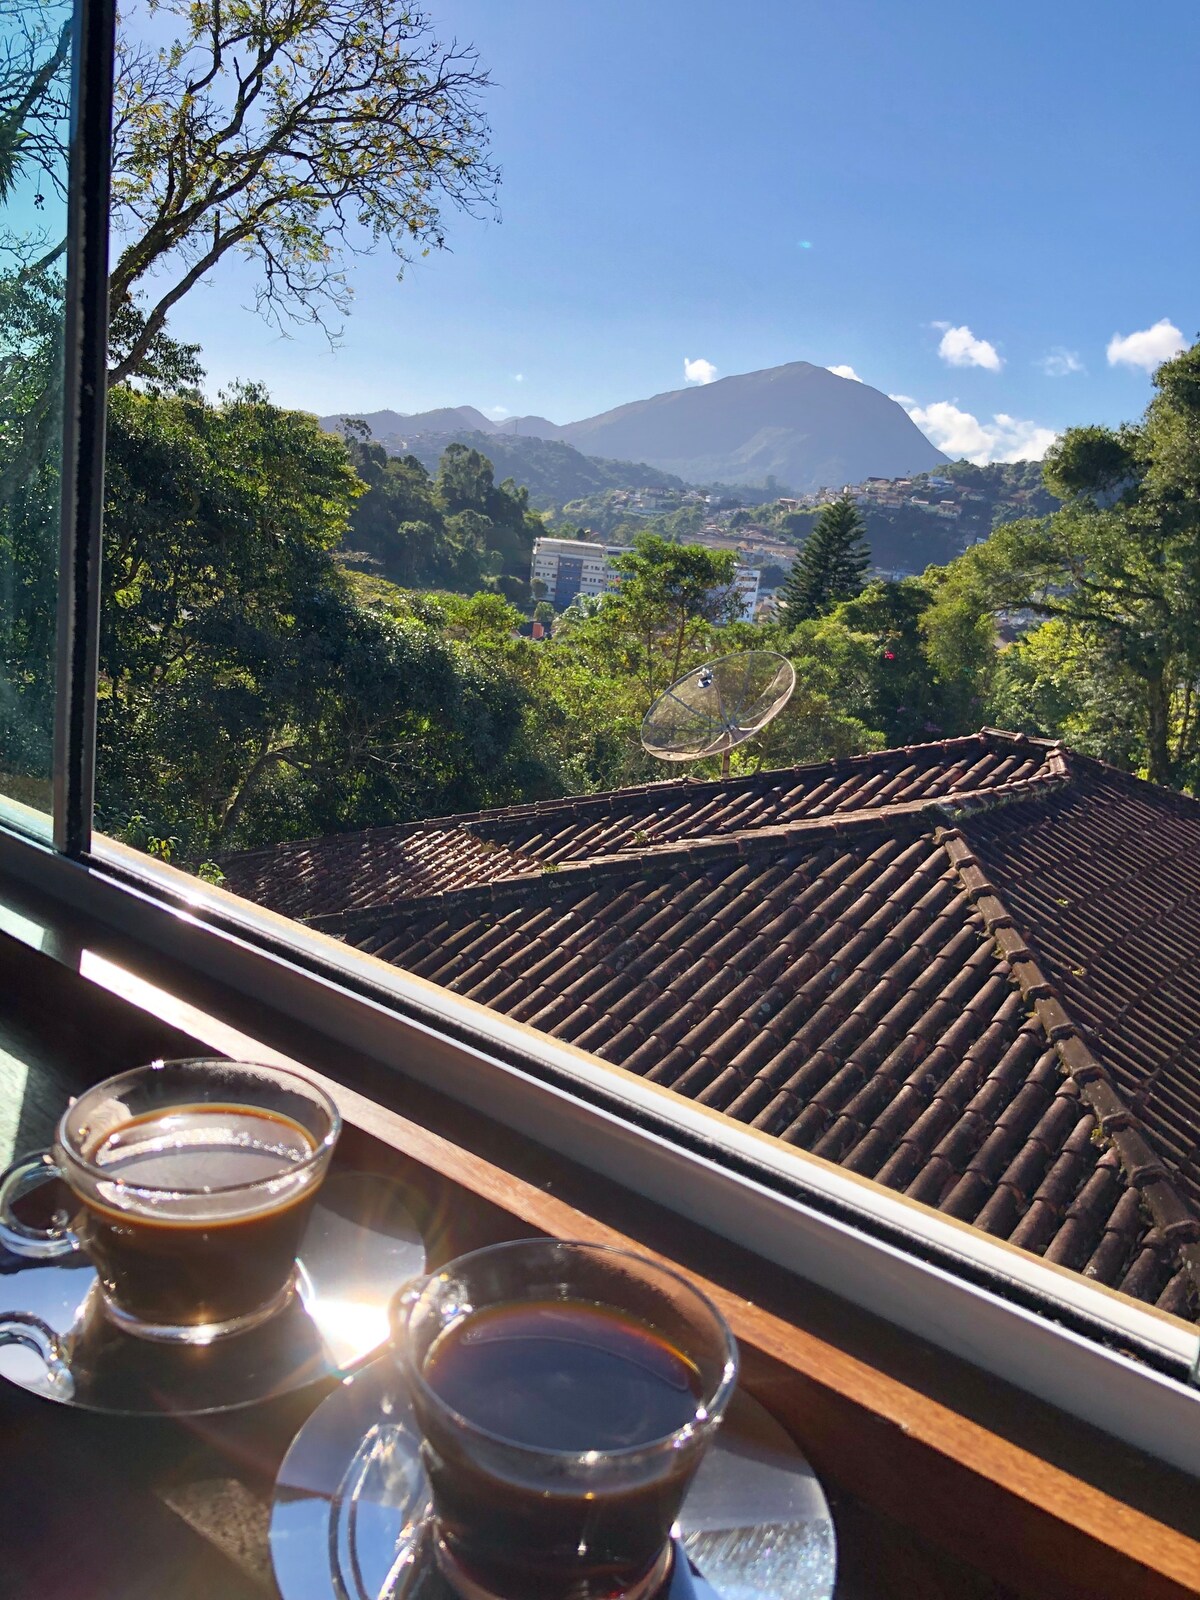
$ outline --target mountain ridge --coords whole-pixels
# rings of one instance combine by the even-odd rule
[[[799,492],[857,482],[869,476],[894,478],[944,465],[948,458],[933,446],[899,404],[875,388],[805,362],[794,362],[659,393],[562,426],[536,416],[507,418],[498,423],[471,406],[409,414],[381,411],[363,416],[381,440],[467,429],[480,434],[529,436],[565,442],[589,457],[639,462],[693,483],[775,484]],[[344,414],[321,419],[324,426],[340,426]]]

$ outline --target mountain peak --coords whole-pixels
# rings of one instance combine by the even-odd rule
[[[940,466],[948,459],[929,442],[898,403],[870,385],[844,379],[813,363],[798,361],[665,392],[563,427],[560,436],[587,454],[643,461],[690,481],[762,485],[769,479],[799,492],[860,481],[867,476],[896,477]]]
[[[860,481],[870,476],[893,478],[936,468],[948,459],[929,442],[898,403],[868,384],[846,379],[808,361],[796,361],[660,393],[563,426],[538,416],[510,417],[497,422],[469,405],[410,414],[382,411],[363,416],[378,438],[470,432],[565,441],[588,456],[644,463],[689,482],[763,486],[769,481],[798,493]],[[340,418],[327,418],[324,425],[338,425]]]

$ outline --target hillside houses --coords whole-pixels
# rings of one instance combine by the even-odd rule
[[[950,521],[958,521],[964,514],[978,516],[980,508],[987,505],[989,497],[979,489],[940,474],[924,474],[914,477],[891,479],[871,476],[859,483],[823,488],[801,496],[779,500],[778,505],[785,511],[810,511],[848,496],[862,510],[900,510],[910,506],[919,512]],[[1007,497],[1019,508],[1033,505],[1036,493],[1028,489],[1013,489]]]

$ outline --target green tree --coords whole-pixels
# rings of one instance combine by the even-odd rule
[[[175,305],[232,252],[258,268],[257,309],[277,326],[304,319],[326,326],[349,309],[344,254],[383,243],[402,264],[411,253],[444,246],[443,203],[469,208],[490,203],[497,176],[486,155],[486,128],[477,107],[488,81],[471,49],[438,41],[424,12],[392,0],[158,0],[157,17],[177,19],[176,35],[163,45],[140,44],[121,28],[114,121],[113,226],[117,242],[109,296],[123,336],[114,352],[113,380],[136,374]]]
[[[62,19],[62,8],[52,9],[36,0],[9,0],[5,7],[5,41],[0,66],[0,201],[7,199],[21,171],[35,165],[59,196],[65,194],[65,131],[68,115],[66,72],[72,33],[71,18]],[[26,264],[32,264],[29,239],[6,241]]]
[[[437,496],[446,511],[451,514],[469,510],[484,514],[489,513],[495,488],[493,467],[490,461],[478,450],[453,442],[446,447],[440,460],[435,486]]]
[[[529,510],[527,493],[508,479],[497,487],[491,462],[476,450],[452,442],[443,453],[434,477],[414,455],[390,459],[382,445],[370,439],[366,424],[347,424],[346,446],[366,490],[355,506],[344,544],[346,559],[375,567],[388,579],[403,588],[450,589],[470,594],[487,584],[521,607],[530,601],[529,576],[534,538],[543,530],[541,520]]]
[[[54,266],[0,275],[0,771],[5,793],[48,809],[54,703],[60,468],[62,289],[58,270]]]
[[[526,743],[526,699],[521,683],[451,637],[443,613],[388,606],[379,595],[365,595],[338,562],[337,547],[361,488],[341,441],[321,432],[314,417],[273,407],[259,390],[237,390],[216,407],[190,396],[166,399],[118,388],[112,396],[98,743],[98,798],[101,826],[129,836],[176,840],[178,853],[196,858],[241,845],[487,805],[545,791],[545,769]],[[508,612],[489,623],[492,636],[509,621]]]
[[[865,539],[865,523],[850,497],[845,497],[824,508],[818,517],[779,595],[779,601],[792,623],[814,618],[862,590],[871,555]]]
[[[1144,764],[1145,748],[1141,728],[1140,685],[1132,673],[1105,648],[1104,642],[1088,629],[1056,617],[1041,624],[1000,653],[992,686],[990,720],[1003,727],[1037,733],[1053,733],[1075,748],[1128,771]]]
[[[1157,392],[1140,423],[1116,430],[1094,427],[1069,430],[1047,454],[1046,486],[1065,503],[1055,514],[1004,525],[954,563],[943,580],[943,598],[957,608],[965,627],[979,629],[999,613],[1023,609],[1039,618],[1060,620],[1073,634],[1076,662],[1082,665],[1090,652],[1100,674],[1132,684],[1142,765],[1154,782],[1195,783],[1200,775],[1200,348],[1199,344],[1158,369],[1154,381]]]
[[[602,608],[596,620],[627,636],[626,652],[649,697],[680,675],[689,638],[707,644],[712,625],[734,618],[740,606],[735,588],[736,554],[693,545],[678,545],[657,534],[639,534],[632,551],[616,558],[613,564],[620,583],[615,602]]]
[[[847,704],[866,725],[881,731],[888,746],[896,746],[969,731],[979,727],[983,706],[970,671],[964,672],[961,664],[934,661],[923,624],[933,601],[930,587],[920,579],[873,582],[852,599],[838,604],[828,615],[829,623],[845,628],[865,649],[862,692]]]

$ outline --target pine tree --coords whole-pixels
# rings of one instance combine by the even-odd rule
[[[863,518],[852,500],[847,496],[824,507],[794,562],[778,598],[788,622],[793,623],[814,618],[829,610],[836,604],[861,592],[870,559]]]

